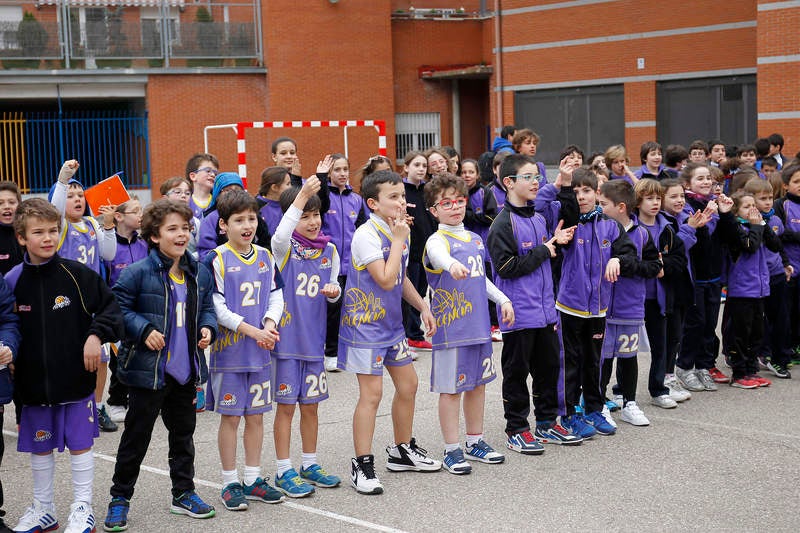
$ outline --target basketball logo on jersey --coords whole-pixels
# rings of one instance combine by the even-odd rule
[[[603,248],[607,248],[611,246],[611,244],[609,240],[607,239],[603,239],[601,243],[601,247]]]
[[[225,393],[220,401],[220,406],[234,406],[237,402],[236,396],[234,394],[230,393]]]
[[[345,313],[342,317],[342,325],[351,326],[355,327],[364,324],[376,322],[383,319],[386,315],[386,311],[381,304],[381,298],[376,298],[371,291],[368,295],[363,291],[356,287],[352,287],[346,291],[344,298],[344,304]]]
[[[277,395],[280,396],[284,396],[288,395],[292,393],[292,388],[290,384],[284,383],[280,383],[277,389]]]
[[[268,265],[263,261],[259,261],[258,266],[258,273],[261,274],[266,273],[269,269]]]
[[[472,313],[473,309],[472,303],[467,300],[465,293],[454,289],[450,292],[444,289],[439,288],[434,291],[431,300],[431,310],[434,315],[438,327],[443,327],[451,324],[451,323]]]
[[[51,309],[56,310],[60,309],[70,306],[71,302],[69,298],[65,296],[60,295],[55,298],[54,307]]]
[[[458,376],[456,384],[456,386],[460,386],[464,384],[466,381],[466,375],[462,373],[461,372]]]
[[[48,440],[52,438],[52,433],[49,431],[40,429],[35,431],[34,436],[34,442],[42,442]]]
[[[321,258],[320,267],[322,269],[328,269],[332,268],[332,264],[331,260],[326,257]]]

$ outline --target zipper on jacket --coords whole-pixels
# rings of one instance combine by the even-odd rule
[[[47,335],[42,335],[42,366],[44,375],[45,395],[46,404],[50,405],[51,403],[47,359],[46,353],[48,353],[47,344]],[[43,281],[40,268],[38,266],[36,273],[39,279],[37,281],[37,285],[39,289],[39,297],[41,308],[40,316],[41,318],[41,331],[44,332],[46,331],[45,317],[44,312],[46,308],[42,287]]]

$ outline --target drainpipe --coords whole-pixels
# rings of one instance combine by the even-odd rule
[[[503,86],[502,65],[501,42],[501,13],[500,0],[494,0],[494,23],[495,45],[496,85],[495,89],[496,95],[496,124],[498,129],[501,128],[504,122],[503,117]]]
[[[453,138],[453,147],[461,154],[461,129],[460,106],[460,94],[459,79],[453,79],[451,83],[452,84],[451,93],[452,116]]]

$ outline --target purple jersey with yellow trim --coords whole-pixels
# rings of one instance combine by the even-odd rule
[[[441,229],[436,232],[446,240],[450,255],[469,270],[469,276],[462,280],[454,280],[449,272],[431,269],[424,261],[428,283],[431,289],[430,306],[437,325],[436,331],[432,338],[433,349],[448,348],[485,343],[490,341],[490,318],[488,313],[485,268],[486,251],[482,238],[474,232],[468,232],[462,237]]]
[[[187,288],[184,275],[178,278],[169,273],[170,295],[169,301],[175,304],[169,311],[171,315],[168,321],[172,326],[169,336],[166,340],[167,350],[166,372],[182,384],[187,383],[192,373],[192,365],[189,355],[188,333],[186,327],[186,314]]]
[[[194,195],[190,196],[189,206],[192,210],[193,216],[200,220],[204,219],[204,212],[208,207],[211,200],[211,195],[208,199],[203,205],[196,201]]]
[[[94,271],[99,274],[101,261],[98,238],[98,228],[96,222],[90,217],[82,217],[83,227],[81,223],[73,223],[64,221],[58,245],[57,251],[62,258],[74,260],[86,265]]]

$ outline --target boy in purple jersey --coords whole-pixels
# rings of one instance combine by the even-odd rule
[[[22,202],[17,211],[14,224],[20,243],[26,250],[24,261],[7,273],[6,278],[16,300],[16,312],[20,322],[21,343],[14,363],[16,394],[15,401],[22,405],[19,423],[18,451],[30,453],[33,478],[33,502],[14,529],[18,531],[49,531],[58,528],[54,503],[55,448],[62,452],[69,447],[74,497],[66,532],[94,531],[95,525],[92,506],[94,463],[91,449],[98,432],[94,401],[95,373],[100,363],[102,343],[120,338],[123,332],[121,311],[111,292],[99,276],[85,265],[61,258],[56,252],[61,214],[43,199],[34,198]],[[59,332],[57,339],[41,330],[43,324],[58,324]]]
[[[220,332],[211,350],[208,408],[221,414],[218,439],[223,481],[221,498],[227,510],[243,510],[248,508],[247,499],[273,503],[283,502],[283,497],[262,477],[260,466],[264,431],[263,414],[271,410],[273,390],[271,379],[272,367],[270,352],[278,338],[276,325],[280,319],[284,304],[282,287],[272,254],[264,248],[251,244],[257,227],[258,202],[245,191],[236,190],[221,198],[218,205],[220,224],[228,237],[228,242],[212,251],[206,260],[214,274],[216,289],[213,299]],[[236,466],[237,432],[242,417],[245,421],[243,440],[245,455],[244,480],[240,481]]]
[[[445,443],[443,465],[452,474],[469,474],[472,470],[459,443],[459,406],[464,392],[464,416],[466,424],[466,449],[468,457],[489,464],[503,463],[505,457],[483,440],[484,423],[485,385],[496,378],[489,327],[490,320],[488,310],[484,303],[488,297],[500,307],[504,322],[510,326],[514,324],[514,311],[510,300],[485,275],[486,253],[482,238],[478,235],[466,230],[463,223],[469,194],[466,183],[452,174],[444,174],[436,177],[427,184],[425,190],[426,206],[439,223],[437,232],[427,239],[423,259],[432,296],[432,311],[437,323],[437,330],[433,337],[431,381],[431,392],[439,392],[439,419]]]
[[[329,237],[321,233],[320,199],[317,194],[320,188],[320,180],[315,176],[308,178],[302,188],[291,187],[281,195],[280,202],[284,215],[273,237],[272,243],[282,277],[289,282],[290,289],[284,294],[286,303],[280,323],[281,338],[273,350],[275,361],[275,400],[278,405],[274,423],[277,471],[275,481],[276,487],[287,496],[297,498],[307,496],[314,492],[313,485],[329,488],[340,485],[340,477],[326,473],[317,461],[318,415],[318,403],[328,398],[326,374],[323,361],[326,333],[325,328],[328,303],[339,299],[342,292],[338,282],[339,256]],[[300,430],[302,445],[302,466],[299,475],[292,465],[290,454],[291,429],[295,406],[300,403]]]
[[[82,184],[73,177],[80,165],[76,160],[65,161],[59,173],[58,180],[51,189],[50,200],[63,217],[60,239],[58,245],[58,252],[61,257],[78,261],[86,265],[97,273],[101,274],[101,261],[111,261],[116,253],[116,240],[114,218],[115,206],[111,205],[101,206],[100,213],[103,223],[101,228],[95,219],[88,215],[89,211],[86,203]],[[110,350],[104,349],[97,372],[97,381],[95,391],[95,399],[98,409],[98,422],[101,430],[110,432],[117,431],[117,426],[110,418],[102,401],[106,381]]]
[[[214,155],[206,153],[195,153],[187,162],[185,172],[185,177],[192,185],[192,194],[189,200],[189,205],[192,210],[194,217],[201,220],[204,216],[204,211],[208,208],[212,198],[212,192],[215,182],[216,175],[219,173],[219,161]]]
[[[125,268],[113,290],[123,312],[125,332],[119,354],[118,378],[129,387],[129,409],[118,449],[109,506],[104,525],[106,531],[126,530],[129,508],[142,462],[147,452],[155,423],[160,415],[168,432],[170,477],[172,482],[171,513],[188,515],[193,518],[211,518],[216,511],[196,494],[194,482],[194,446],[196,386],[206,381],[208,372],[205,358],[202,353],[213,341],[217,325],[212,298],[213,280],[208,268],[194,260],[187,250],[192,212],[188,205],[167,199],[160,199],[148,206],[143,215],[142,235],[150,247],[149,257]]]
[[[405,299],[419,310],[429,336],[436,332],[436,324],[427,303],[421,298],[405,274],[409,248],[407,240],[410,232],[405,216],[406,207],[404,186],[401,177],[392,171],[384,170],[373,173],[363,179],[361,192],[372,212],[369,221],[357,229],[353,237],[351,250],[353,270],[348,277],[344,298],[339,345],[339,368],[356,373],[359,381],[359,397],[353,417],[354,446],[356,455],[351,461],[351,483],[358,493],[379,494],[384,490],[374,471],[374,456],[370,454],[377,410],[382,394],[382,374],[385,366],[396,388],[392,409],[395,445],[387,447],[387,469],[394,471],[435,471],[441,469],[441,463],[428,457],[412,436],[415,396],[419,382],[405,340],[400,301]]]

